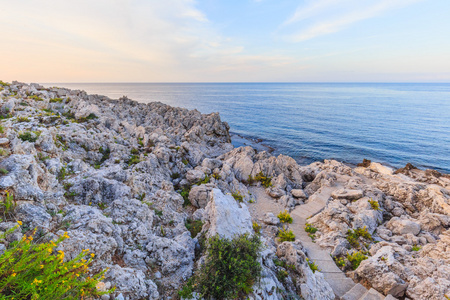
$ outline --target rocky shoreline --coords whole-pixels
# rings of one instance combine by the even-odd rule
[[[18,219],[25,225],[0,243],[0,253],[11,243],[36,229],[37,240],[50,240],[67,231],[70,237],[59,246],[69,260],[87,247],[95,253],[94,269],[109,268],[101,288],[116,286],[116,292],[101,299],[176,299],[178,291],[202,263],[201,240],[215,234],[229,238],[242,233],[252,234],[259,225],[264,248],[260,256],[262,277],[248,297],[252,299],[389,299],[448,299],[450,293],[450,176],[431,170],[420,170],[410,166],[397,170],[369,161],[353,168],[331,159],[301,167],[293,158],[284,155],[272,156],[268,151],[258,151],[251,147],[232,147],[228,123],[221,121],[217,112],[207,115],[155,102],[142,104],[123,97],[118,100],[74,90],[14,82],[0,84],[1,109],[0,154],[0,187],[3,197],[7,190],[14,195],[15,209],[1,220],[0,231],[10,230]],[[314,270],[314,246],[334,258],[336,271],[326,271],[327,259],[317,260],[320,271]],[[277,235],[283,227],[292,230],[298,236],[295,242],[279,242]],[[349,290],[339,290],[334,286],[333,272],[350,280]],[[293,224],[281,224],[274,208],[291,212]],[[195,222],[202,228],[196,232],[187,228]]]

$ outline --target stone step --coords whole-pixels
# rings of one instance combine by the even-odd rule
[[[344,276],[344,278],[338,278],[334,280],[325,278],[326,280],[330,285],[334,292],[336,296],[340,298],[353,288],[355,284],[351,279]]]
[[[325,251],[310,251],[308,248],[310,247],[304,245],[306,249],[307,247],[307,250],[309,259],[314,260],[330,260],[331,258],[329,253]]]
[[[379,292],[372,288],[364,294],[359,300],[384,300],[385,298],[385,296],[380,293]]]
[[[331,260],[314,260],[314,261],[318,266],[322,273],[342,273],[342,272],[336,265],[333,260],[329,259]]]
[[[368,291],[364,286],[358,283],[343,296],[340,298],[343,300],[358,300],[365,295]]]

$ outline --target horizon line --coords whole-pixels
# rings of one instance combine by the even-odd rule
[[[112,82],[108,82],[103,82],[31,82],[29,83],[48,84],[450,84],[450,82],[440,81],[426,81],[396,82],[368,81],[363,81],[359,82],[355,81],[342,82],[338,81],[310,81],[312,82],[304,81],[247,81],[249,82],[239,81],[234,82],[232,81],[202,82],[187,82],[182,81],[178,82],[163,82],[139,81],[135,82],[127,81],[120,82],[118,81]]]

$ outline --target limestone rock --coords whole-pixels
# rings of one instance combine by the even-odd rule
[[[211,199],[205,209],[206,221],[207,223],[206,228],[208,228],[207,236],[213,236],[217,234],[222,237],[230,239],[237,235],[248,233],[249,234],[253,233],[251,217],[246,205],[242,203],[240,204],[230,195],[225,195],[218,189],[213,189]]]

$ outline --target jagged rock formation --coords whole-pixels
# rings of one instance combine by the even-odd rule
[[[106,275],[105,286],[117,286],[116,294],[128,299],[163,299],[175,296],[177,291],[202,262],[200,239],[217,233],[228,238],[240,233],[253,233],[252,220],[262,225],[261,234],[265,247],[261,254],[262,280],[254,286],[250,299],[289,299],[301,296],[305,299],[333,299],[337,294],[321,272],[313,272],[306,258],[311,255],[301,241],[280,243],[275,236],[283,225],[274,214],[267,214],[259,220],[248,208],[260,205],[261,198],[256,191],[263,190],[274,206],[293,211],[293,228],[298,225],[297,212],[318,202],[323,203],[323,209],[309,219],[310,227],[317,230],[309,235],[323,251],[328,251],[347,275],[360,284],[353,286],[352,291],[365,291],[360,295],[407,297],[413,299],[443,299],[450,291],[450,177],[430,170],[422,171],[409,166],[397,172],[379,164],[367,161],[356,169],[336,161],[317,162],[307,166],[299,166],[294,159],[283,155],[276,157],[249,147],[233,148],[230,142],[229,128],[216,113],[207,115],[158,103],[140,104],[124,97],[118,100],[61,88],[45,88],[39,85],[14,82],[0,87],[2,126],[0,133],[1,161],[0,190],[14,193],[15,203],[14,213],[0,223],[0,232],[13,227],[15,220],[21,220],[30,233],[35,227],[40,238],[50,240],[65,231],[71,236],[60,245],[69,259],[87,247],[96,253],[95,268],[110,268]],[[200,219],[204,225],[198,236],[192,236],[186,225]],[[25,232],[17,231],[0,244],[0,252],[10,243],[21,238]],[[353,257],[365,257],[356,266]]]

